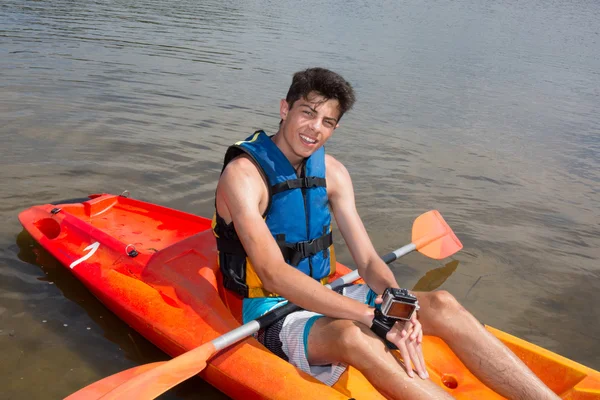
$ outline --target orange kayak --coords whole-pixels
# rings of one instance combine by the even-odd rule
[[[26,230],[81,281],[96,297],[124,321],[154,344],[173,357],[195,348],[241,325],[225,305],[226,297],[219,284],[220,276],[217,265],[216,244],[211,229],[211,220],[164,207],[120,196],[104,194],[90,196],[89,200],[73,203],[35,206],[22,212],[18,218]],[[355,368],[349,368],[333,387],[325,386],[268,351],[253,338],[249,338],[215,355],[200,376],[233,399],[380,399],[384,399]],[[523,360],[550,388],[564,399],[579,400],[600,399],[600,373],[542,348],[493,328],[486,327]],[[458,399],[502,399],[470,373],[442,340],[434,337],[424,337],[424,353],[431,379]],[[338,263],[338,274],[343,275],[350,270]]]

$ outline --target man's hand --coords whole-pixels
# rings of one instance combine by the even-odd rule
[[[386,339],[397,347],[400,352],[407,373],[410,377],[414,377],[412,364],[418,375],[423,379],[429,378],[425,363],[421,345],[423,337],[422,327],[417,317],[417,312],[414,312],[410,320],[406,321],[399,320],[394,325],[390,331],[386,334]],[[382,303],[381,296],[378,296],[375,302],[378,304]]]
[[[390,331],[386,334],[386,339],[398,347],[406,369],[407,373],[411,378],[415,375],[411,366],[411,362],[419,376],[423,379],[427,379],[429,376],[425,366],[421,343],[423,334],[421,325],[417,318],[417,313],[415,312],[409,321],[400,321],[396,322]]]

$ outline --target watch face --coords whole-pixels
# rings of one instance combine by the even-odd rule
[[[386,315],[390,317],[402,319],[409,319],[411,316],[415,308],[415,304],[410,304],[394,300],[392,300],[388,310],[387,309]]]

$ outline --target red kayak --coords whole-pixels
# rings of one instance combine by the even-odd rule
[[[125,322],[173,358],[240,326],[226,305],[227,297],[221,288],[216,255],[216,246],[209,219],[121,196],[102,194],[77,203],[35,206],[19,214],[20,222],[35,239],[67,268],[103,303]],[[201,374],[202,378],[234,399],[350,399],[384,399],[355,368],[349,368],[333,387],[326,386],[269,352],[253,338],[249,338],[215,355]],[[581,400],[600,399],[600,373],[556,354],[492,328],[487,328],[512,349],[550,388],[564,399]],[[458,399],[502,399],[470,373],[442,340],[427,336],[424,340],[424,353],[431,379]],[[346,267],[338,263],[338,276],[349,272]]]

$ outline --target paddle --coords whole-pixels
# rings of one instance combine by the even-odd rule
[[[215,339],[166,362],[152,364],[152,368],[147,365],[138,366],[103,379],[88,386],[69,396],[64,400],[93,399],[120,399],[124,398],[153,399],[183,381],[199,373],[206,367],[208,359],[221,350],[236,343],[290,313],[300,308],[292,303],[288,303]],[[462,249],[462,245],[438,211],[432,210],[421,215],[414,221],[412,231],[412,242],[382,257],[387,264],[415,250],[433,259],[443,259]],[[360,278],[357,270],[337,279],[327,286],[335,288]],[[118,382],[122,382],[128,380],[117,387]]]

